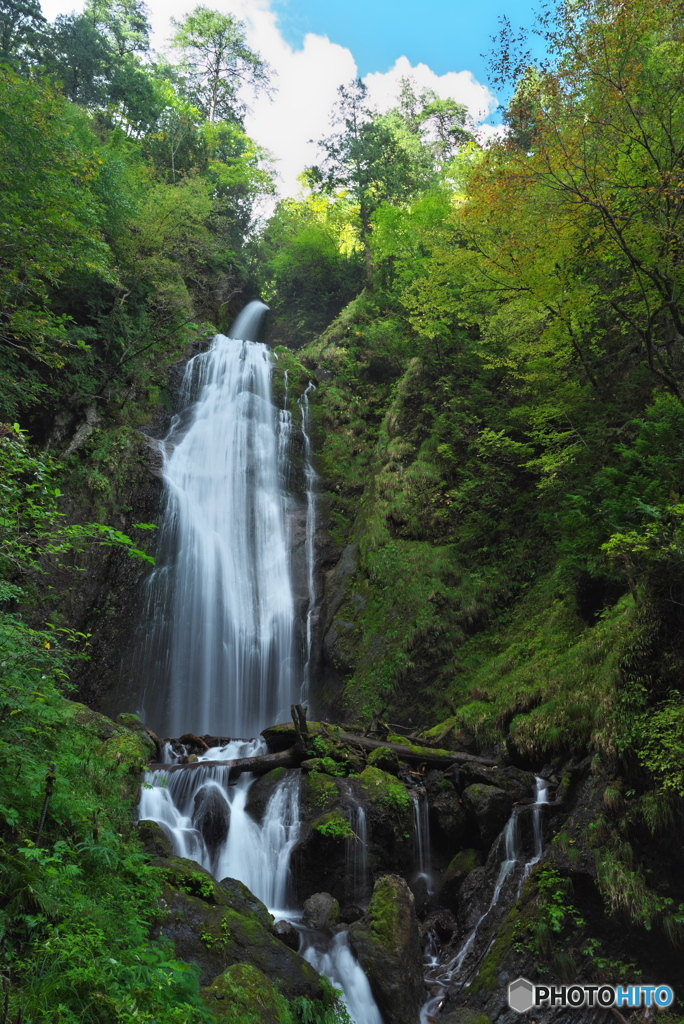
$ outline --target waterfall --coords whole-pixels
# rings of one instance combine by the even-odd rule
[[[247,737],[287,714],[288,705],[299,696],[295,648],[295,613],[290,576],[285,461],[291,429],[291,414],[275,410],[271,395],[271,352],[265,345],[250,341],[266,308],[260,303],[251,303],[233,326],[230,338],[218,334],[207,351],[187,363],[181,397],[187,408],[175,418],[162,448],[167,505],[160,533],[160,563],[149,582],[149,604],[154,620],[142,670],[146,681],[143,716],[159,733],[175,735],[189,731]]]
[[[536,789],[535,802],[532,808],[532,815],[534,850],[532,858],[525,864],[519,887],[519,895],[525,881],[529,876],[532,869],[541,859],[543,855],[542,807],[548,804],[548,783],[540,777],[535,776]]]
[[[347,932],[338,932],[327,947],[322,949],[314,943],[305,946],[302,954],[319,972],[324,974],[338,987],[342,989],[344,1002],[354,1024],[383,1024],[383,1019],[373,998],[367,977],[350,950]]]
[[[302,697],[307,697],[310,681],[313,630],[316,601],[314,544],[316,525],[316,486],[318,477],[313,466],[309,419],[310,421],[309,391],[316,389],[310,381],[299,402],[302,421],[304,468],[306,487],[306,522],[305,547],[308,601],[305,630],[305,656]]]
[[[238,317],[229,337],[217,335],[208,351],[188,361],[180,397],[184,405],[161,446],[167,505],[160,535],[161,557],[148,585],[148,616],[152,623],[140,672],[147,682],[142,715],[159,733],[255,736],[264,727],[289,716],[289,705],[301,697],[309,683],[316,599],[314,559],[317,478],[311,459],[309,385],[299,401],[302,423],[306,493],[305,557],[308,593],[305,661],[302,669],[295,655],[295,615],[290,573],[291,540],[290,531],[289,461],[292,427],[286,371],[284,408],[277,411],[272,402],[270,349],[252,340],[266,307],[255,301]],[[290,859],[300,835],[300,770],[287,771],[272,792],[260,824],[247,813],[247,800],[254,778],[244,772],[231,786],[229,767],[213,764],[264,752],[261,740],[224,740],[203,753],[193,771],[155,771],[145,775],[138,817],[157,821],[172,839],[176,854],[194,859],[218,878],[238,878],[277,916],[296,917],[289,903]],[[341,987],[354,1024],[383,1024],[366,977],[351,951],[345,932],[305,942],[304,957]],[[359,806],[353,824],[359,839],[353,875],[360,890],[367,885],[365,813]],[[169,742],[163,744],[166,764],[177,759]]]
[[[426,791],[421,787],[412,791],[415,850],[417,869],[417,877],[425,880],[428,893],[432,893],[432,872],[430,846],[429,817],[429,804]]]
[[[346,839],[346,863],[345,868],[347,883],[347,897],[350,903],[363,907],[367,906],[368,899],[372,888],[368,865],[368,835],[366,813],[362,805],[354,801],[350,816],[350,826],[354,834]]]

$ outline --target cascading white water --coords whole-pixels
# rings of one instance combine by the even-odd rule
[[[302,954],[319,972],[324,974],[336,985],[342,989],[344,1002],[348,1009],[351,1019],[356,1024],[383,1024],[383,1019],[373,998],[368,980],[350,949],[346,932],[338,932],[324,950],[312,943],[305,946]]]
[[[531,872],[533,867],[542,859],[544,849],[542,823],[542,807],[548,804],[548,783],[542,778],[535,776],[536,789],[535,802],[532,808],[532,815],[534,846],[533,857],[525,864],[519,887],[519,894],[523,885]]]
[[[162,558],[150,581],[148,606],[153,623],[142,671],[149,681],[144,697],[143,717],[159,732],[178,736],[187,732],[249,736],[288,716],[289,705],[301,698],[309,681],[316,598],[314,568],[316,480],[309,433],[309,385],[301,399],[306,489],[306,568],[308,595],[305,662],[301,687],[295,643],[295,614],[290,576],[289,469],[292,417],[288,407],[288,376],[284,372],[285,408],[276,411],[271,398],[269,348],[252,341],[266,306],[252,302],[232,327],[231,337],[216,336],[209,351],[188,362],[181,395],[187,410],[175,419],[163,446],[167,508],[161,532]],[[229,768],[211,762],[235,759],[264,751],[261,741],[232,740],[204,752],[196,769],[147,773],[142,790],[138,817],[159,822],[173,839],[175,853],[194,859],[218,878],[239,878],[275,915],[292,917],[288,900],[291,855],[300,835],[299,771],[288,772],[272,793],[260,825],[245,810],[253,778],[244,773],[230,786]],[[345,933],[309,945],[304,955],[341,987],[354,1024],[383,1024],[366,978],[349,947]],[[358,834],[365,833],[365,816],[359,807]],[[165,761],[175,760],[170,743],[165,743]],[[359,878],[367,876],[367,863],[363,860]]]
[[[432,893],[432,871],[430,847],[429,814],[429,804],[426,791],[422,788],[412,790],[415,848],[417,868],[417,876],[425,880],[428,893]]]
[[[150,636],[143,671],[149,680],[144,695],[144,717],[159,733],[177,735],[188,730],[215,735],[251,736],[286,714],[290,703],[300,697],[295,652],[295,614],[290,575],[283,463],[290,443],[291,417],[288,411],[277,412],[271,398],[271,352],[265,345],[242,339],[253,335],[266,306],[252,302],[231,329],[231,337],[216,335],[208,352],[192,358],[185,369],[182,398],[193,406],[175,420],[163,447],[167,507],[160,536],[161,563],[150,580],[150,605],[157,619]]]
[[[445,963],[441,962],[439,946],[434,937],[427,944],[424,961],[426,983],[437,993],[422,1006],[420,1024],[426,1024],[435,1019],[435,1014],[449,989],[469,983],[463,976],[464,967],[469,961],[469,956],[484,925],[492,911],[500,901],[501,895],[508,883],[522,866],[516,896],[520,895],[522,886],[533,868],[543,857],[542,807],[548,803],[548,784],[541,778],[535,776],[536,784],[535,802],[532,808],[532,816],[534,847],[532,858],[523,863],[520,839],[519,808],[514,809],[494,849],[504,848],[496,881],[489,904],[468,935],[456,954]],[[493,938],[484,953],[492,946]]]
[[[354,802],[350,816],[350,824],[353,834],[346,839],[346,862],[347,896],[350,903],[359,906],[366,906],[371,891],[371,882],[368,864],[368,835],[366,814],[365,810],[361,804]]]
[[[303,699],[308,693],[310,682],[313,631],[316,609],[315,561],[314,548],[316,525],[316,489],[318,477],[313,465],[309,423],[310,417],[309,392],[316,389],[310,381],[299,401],[302,423],[304,466],[306,489],[306,530],[305,545],[308,599],[305,630],[305,660],[303,672]]]

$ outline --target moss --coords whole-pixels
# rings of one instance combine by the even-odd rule
[[[468,874],[483,863],[483,856],[481,851],[470,848],[462,850],[452,859],[444,873],[444,877],[447,878],[458,876],[464,876]]]
[[[396,775],[399,769],[399,757],[395,751],[387,747],[379,747],[372,751],[368,757],[368,767],[376,767],[383,771]]]
[[[201,996],[210,1012],[216,1019],[219,1024],[291,1024],[291,1017],[288,1003],[278,991],[273,983],[258,969],[248,964],[235,964],[214,980],[211,985],[201,990]]]
[[[321,808],[329,807],[337,802],[338,796],[338,790],[336,785],[332,778],[324,774],[317,772],[311,772],[307,777],[307,782],[311,796],[312,802]]]
[[[397,899],[396,889],[390,877],[386,876],[379,879],[375,884],[366,917],[371,935],[379,944],[389,951],[393,952],[396,942],[396,937],[401,925],[400,905]]]
[[[391,775],[373,766],[368,766],[359,777],[359,782],[362,788],[373,802],[383,801],[388,807],[403,811],[409,808],[411,804],[411,799],[404,785]]]

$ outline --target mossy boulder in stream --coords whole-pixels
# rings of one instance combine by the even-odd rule
[[[273,934],[273,919],[259,901],[241,885],[220,884],[207,872],[194,862],[180,858],[174,857],[159,861],[165,883],[160,909],[161,913],[154,933],[172,939],[178,956],[199,966],[201,983],[207,985],[233,965],[249,964],[269,977],[277,979],[280,990],[287,999],[304,996],[310,999],[322,999],[324,992],[320,977],[314,968]]]
[[[278,991],[275,986],[264,973],[250,964],[234,964],[213,980],[211,984],[202,990],[200,994],[210,1012],[216,1019],[219,1024],[290,1024],[291,1018],[287,1001]]]
[[[416,1024],[425,995],[422,973],[420,940],[413,895],[404,879],[395,875],[386,875],[376,881],[368,909],[363,918],[349,927],[349,939],[356,955],[367,976],[375,998],[387,1024]]]

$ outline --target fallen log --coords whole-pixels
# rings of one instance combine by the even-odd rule
[[[202,768],[227,767],[231,769],[230,776],[238,775],[244,772],[250,772],[256,774],[264,774],[276,768],[298,768],[305,756],[304,750],[294,746],[284,751],[229,760],[202,760],[186,763],[174,763],[170,764],[152,763],[148,766],[148,771],[162,771],[170,773],[181,770],[194,770]]]
[[[340,742],[350,746],[355,746],[364,751],[371,751],[382,747],[387,748],[397,753],[399,759],[411,763],[423,763],[437,767],[443,767],[470,762],[489,767],[497,767],[497,761],[466,753],[439,751],[426,747],[416,747],[384,741],[342,732],[336,737]]]

